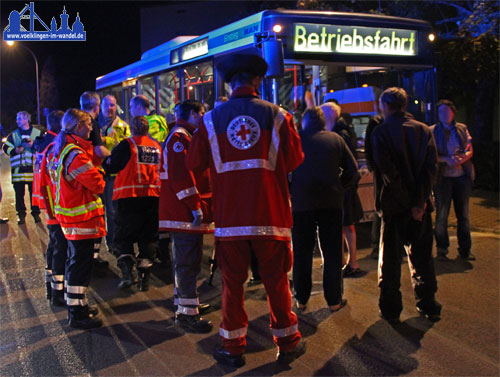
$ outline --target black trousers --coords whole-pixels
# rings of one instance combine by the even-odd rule
[[[292,242],[294,258],[293,271],[294,295],[300,304],[306,304],[310,297],[312,286],[312,266],[317,228],[319,232],[319,240],[324,259],[323,270],[323,282],[324,296],[329,306],[336,305],[341,302],[343,291],[342,268],[342,227],[343,213],[341,209],[323,209],[319,210],[293,212],[294,224],[292,230]]]
[[[403,308],[400,287],[402,254],[405,248],[408,255],[408,260],[414,292],[418,303],[433,301],[437,288],[437,284],[432,256],[433,237],[431,213],[426,211],[421,222],[414,220],[409,210],[403,213],[383,218],[381,230],[381,248],[378,252],[383,255],[379,259],[379,284],[380,292],[379,307],[383,315],[388,318],[395,318],[399,316]]]
[[[30,197],[31,215],[40,215],[40,210],[38,206],[31,206],[32,200],[32,186],[33,188],[32,182],[13,182],[13,185],[15,193],[15,198],[16,202],[15,205],[18,216],[22,217],[26,217],[26,207],[24,199],[25,195],[25,186],[28,185],[29,195],[30,193]]]
[[[116,199],[115,225],[116,223],[115,236],[113,243],[118,254],[118,259],[122,256],[129,255],[134,259],[134,253],[133,244],[137,242],[139,250],[138,259],[153,261],[157,254],[159,246],[159,235],[158,231],[159,225],[159,197],[138,197],[135,198]]]
[[[66,262],[68,250],[68,243],[59,224],[54,224],[52,225],[47,225],[49,233],[49,240],[46,252],[46,269],[51,271],[51,287],[55,290],[63,291],[63,286]]]
[[[99,251],[101,242],[101,238],[95,238],[97,239],[68,240],[68,257],[66,263],[66,290],[67,296],[66,300],[68,306],[87,306],[86,292],[90,283],[94,257],[94,253]]]

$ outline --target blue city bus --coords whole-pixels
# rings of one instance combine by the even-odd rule
[[[277,104],[290,111],[299,123],[304,109],[304,93],[311,90],[318,105],[330,98],[351,98],[343,110],[351,113],[359,142],[358,146],[362,152],[364,132],[370,116],[376,113],[376,96],[386,87],[397,86],[405,88],[409,96],[408,110],[419,120],[430,124],[434,122],[435,91],[434,62],[432,43],[434,36],[430,26],[426,21],[370,14],[345,13],[324,11],[266,10],[200,36],[181,36],[145,52],[138,61],[96,79],[96,88],[101,96],[112,94],[116,97],[120,115],[128,121],[130,116],[128,110],[130,99],[137,94],[143,94],[148,97],[157,113],[162,114],[170,122],[174,120],[173,109],[175,104],[186,99],[194,99],[206,104],[211,108],[218,97],[230,95],[230,87],[224,83],[216,69],[217,62],[227,54],[238,52],[259,54],[265,58],[274,74],[264,80],[261,89],[262,98]],[[363,174],[359,189],[365,213],[364,221],[372,218],[374,209],[371,174]],[[364,171],[362,153],[359,166]],[[352,98],[357,101],[354,111]]]

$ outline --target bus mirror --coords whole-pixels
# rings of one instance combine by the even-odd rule
[[[262,47],[263,57],[268,65],[268,69],[266,75],[267,78],[279,78],[284,76],[284,62],[283,45],[281,40],[275,39],[270,39],[262,41]]]

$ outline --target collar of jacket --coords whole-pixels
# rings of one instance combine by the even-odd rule
[[[438,124],[439,126],[443,128],[443,130],[448,130],[452,131],[452,130],[456,129],[456,122],[454,119],[450,125],[451,126],[450,128],[446,127],[446,126],[443,122],[439,121]]]
[[[33,125],[30,124],[28,129],[26,129],[26,130],[20,127],[17,128],[17,129],[20,133],[22,132],[26,134],[26,133],[30,133],[30,135],[33,130]]]
[[[193,134],[194,132],[197,128],[198,127],[180,118],[176,120],[176,126],[182,127],[186,129],[190,134]]]
[[[88,153],[92,153],[93,151],[92,141],[90,140],[86,140],[74,134],[70,134],[66,136],[66,140],[68,143],[72,143],[77,145],[87,152]]]
[[[389,123],[394,119],[414,119],[413,115],[411,113],[400,111],[396,111],[387,116],[386,122]]]
[[[235,88],[231,95],[231,99],[235,98],[248,97],[254,97],[258,98],[258,96],[254,89],[250,87],[246,86],[242,86]]]
[[[104,129],[108,127],[113,123],[117,116],[115,113],[115,116],[111,118],[107,118],[100,112],[97,118],[98,123],[100,127],[100,128]]]

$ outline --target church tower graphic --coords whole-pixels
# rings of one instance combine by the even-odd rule
[[[44,22],[36,13],[34,9],[34,2],[29,2],[20,12],[15,10],[10,13],[9,18],[9,23],[4,30],[3,37],[5,41],[14,41],[18,40],[23,41],[86,41],[86,32],[78,12],[72,27],[69,27],[70,21],[70,16],[67,12],[64,6],[60,16],[61,24],[58,29],[56,18],[52,17],[49,28]],[[42,30],[35,30],[35,20],[41,25]],[[29,20],[29,26],[21,24],[23,20]]]

